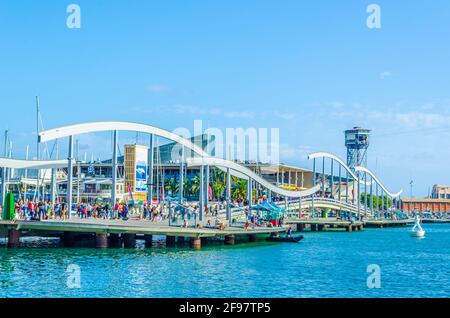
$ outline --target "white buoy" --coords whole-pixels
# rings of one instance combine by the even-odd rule
[[[425,236],[425,232],[422,228],[420,224],[420,218],[417,214],[415,218],[415,222],[414,226],[411,231],[411,236],[414,237],[423,237]]]

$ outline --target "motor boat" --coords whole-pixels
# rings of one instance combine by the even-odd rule
[[[284,237],[276,236],[266,238],[267,241],[276,242],[294,243],[298,243],[299,242],[305,237],[301,235],[299,236],[288,236]]]
[[[425,232],[421,226],[420,223],[421,223],[420,218],[418,215],[415,218],[415,223],[411,231],[411,236],[414,237],[423,237],[425,236]]]

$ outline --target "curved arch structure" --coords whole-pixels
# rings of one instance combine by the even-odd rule
[[[342,159],[335,155],[331,153],[327,152],[316,152],[308,155],[308,160],[310,160],[320,158],[328,158],[336,161],[342,166],[343,166],[346,171],[353,177],[355,181],[360,183],[363,184],[369,185],[372,183],[370,182],[364,182],[364,180],[360,180],[356,174],[350,169]]]
[[[308,160],[316,159],[319,158],[323,158],[323,157],[335,160],[336,161],[342,166],[343,166],[346,171],[357,181],[359,181],[359,179],[354,173],[346,164],[344,161],[337,156],[331,153],[325,152],[315,152],[308,155]]]
[[[78,124],[62,127],[40,132],[39,137],[39,142],[42,143],[66,137],[83,134],[90,133],[110,131],[128,131],[144,133],[156,135],[178,143],[191,150],[201,157],[209,157],[209,155],[200,147],[196,145],[189,140],[179,135],[161,128],[145,124],[117,121],[106,121],[104,122],[95,122]],[[236,171],[233,175],[240,178],[246,178],[241,174]]]
[[[379,179],[368,169],[364,167],[360,166],[356,166],[354,171],[358,171],[366,173],[370,175],[381,188],[385,191],[387,195],[393,198],[397,198],[398,197],[402,194],[403,190],[400,190],[400,191],[396,193],[392,193],[389,191],[387,189]]]
[[[21,160],[6,158],[0,158],[0,168],[23,169],[53,169],[64,168],[68,166],[68,160],[54,160],[40,161],[36,160],[32,161],[28,160]]]
[[[243,166],[232,161],[227,160],[218,158],[208,157],[202,158],[191,158],[187,159],[188,166],[198,166],[207,165],[220,167],[224,168],[228,168],[239,172],[248,177],[252,179],[266,188],[271,191],[278,194],[283,196],[295,198],[309,196],[319,191],[320,189],[320,185],[316,185],[315,187],[305,190],[301,191],[293,191],[280,188],[267,181],[249,169]]]
[[[192,150],[200,156],[209,156],[202,149],[188,140],[176,134],[160,128],[149,125],[136,123],[116,121],[106,121],[104,122],[99,122],[85,123],[67,126],[44,131],[39,134],[39,142],[43,143],[49,141],[62,138],[81,134],[106,131],[129,131],[153,134],[176,142]]]

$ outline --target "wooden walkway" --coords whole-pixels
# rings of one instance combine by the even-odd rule
[[[365,220],[364,222],[364,226],[370,228],[374,228],[393,227],[406,226],[411,224],[414,223],[414,219],[407,219],[405,220]]]
[[[85,219],[77,219],[63,221],[57,220],[35,221],[18,221],[14,223],[7,221],[0,221],[0,228],[7,231],[12,229],[22,231],[30,231],[42,234],[60,232],[94,233],[131,234],[157,235],[191,237],[196,238],[236,235],[234,236],[244,235],[280,233],[286,232],[287,228],[283,227],[258,227],[254,229],[245,230],[244,228],[236,226],[232,226],[222,230],[211,228],[197,228],[191,227],[187,228],[183,228],[179,226],[170,226],[167,224],[156,224],[149,221],[135,221]]]
[[[424,218],[426,219],[422,219],[422,223],[431,223],[442,224],[446,224],[450,223],[450,219],[430,219]]]
[[[313,231],[320,231],[324,229],[343,228],[348,231],[355,230],[361,230],[365,227],[370,228],[380,228],[387,227],[406,226],[415,222],[413,219],[399,220],[365,220],[361,221],[351,222],[347,220],[341,220],[334,218],[323,218],[311,219],[307,218],[303,219],[296,219],[295,218],[286,220],[288,224],[293,224],[297,225],[298,230],[302,232],[305,228],[309,228]]]
[[[353,231],[362,230],[363,226],[363,222],[357,221],[353,222],[346,220],[341,220],[333,218],[322,218],[312,219],[310,218],[300,219],[290,218],[292,219],[287,219],[286,224],[292,224],[297,225],[297,230],[301,232],[308,227],[311,231],[321,231],[325,229],[344,229],[349,232]]]

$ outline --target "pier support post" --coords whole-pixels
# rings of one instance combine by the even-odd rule
[[[297,232],[303,232],[305,227],[304,224],[297,224]]]
[[[145,245],[145,247],[152,247],[153,237],[152,235],[144,235]]]
[[[225,245],[235,245],[235,236],[233,235],[226,235],[225,238]]]
[[[66,200],[67,206],[67,216],[70,220],[71,216],[72,207],[73,183],[73,136],[69,136],[69,143],[68,164],[68,168],[67,195]]]
[[[204,180],[204,172],[205,168],[202,164],[200,167],[199,180],[200,178],[199,184],[200,182],[199,197],[199,222],[202,223],[203,221],[203,216],[205,208],[204,185],[205,181]]]
[[[122,235],[124,243],[124,247],[127,248],[134,248],[136,244],[136,235],[134,234],[129,233],[126,233],[122,234]]]
[[[249,236],[248,234],[249,242],[256,242],[257,240],[257,235],[255,234],[250,234]]]
[[[324,225],[320,224],[318,225],[317,226],[317,231],[323,231],[324,227]]]
[[[113,133],[113,147],[112,170],[112,178],[111,199],[111,207],[115,207],[114,206],[116,202],[116,192],[117,178],[118,160],[117,156],[118,140],[118,132],[116,129]]]
[[[108,246],[108,238],[107,233],[96,233],[96,247],[99,248],[107,248]]]
[[[348,232],[352,232],[352,225],[348,225],[346,228],[347,233]]]
[[[201,239],[199,238],[191,238],[190,243],[192,248],[196,250],[200,250],[201,248]]]
[[[176,242],[176,237],[174,236],[166,236],[166,247],[174,247]]]
[[[153,134],[150,134],[148,154],[148,177],[147,181],[148,185],[147,192],[147,200],[149,204],[152,204],[153,200],[153,180],[154,160],[154,153],[153,146],[154,138]]]
[[[310,231],[313,232],[317,231],[317,224],[310,224]]]
[[[8,231],[8,238],[7,247],[10,248],[18,248],[20,244],[20,231],[18,230],[12,229]]]
[[[112,233],[109,237],[109,247],[121,247],[121,240],[119,236],[119,234]]]
[[[226,219],[228,223],[228,226],[232,225],[231,224],[231,180],[231,172],[230,168],[227,168],[226,179]]]
[[[182,205],[183,201],[183,195],[184,191],[183,187],[184,181],[184,154],[185,156],[184,150],[184,146],[181,146],[181,152],[179,176],[179,196],[178,200],[180,205]]]

